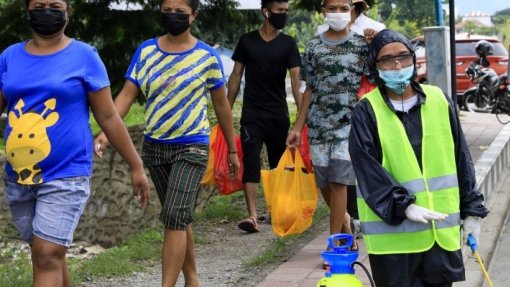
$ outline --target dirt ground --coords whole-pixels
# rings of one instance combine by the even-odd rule
[[[273,234],[271,224],[259,222],[260,232],[248,234],[238,229],[235,222],[206,222],[196,225],[194,229],[201,241],[196,247],[197,265],[201,287],[247,287],[255,286],[282,263],[287,260],[320,233],[329,228],[327,217],[316,222],[302,235],[286,241],[282,252],[274,256],[267,262],[260,264],[253,264],[254,267],[246,267],[267,250],[275,250],[271,248],[279,238]],[[133,274],[126,277],[105,278],[81,284],[82,287],[145,287],[160,286],[161,278],[160,265],[149,267],[146,272]],[[177,286],[184,286],[182,275]]]

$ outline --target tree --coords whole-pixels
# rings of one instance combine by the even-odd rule
[[[289,19],[288,23],[284,29],[283,32],[295,38],[300,52],[303,53],[306,45],[314,36],[317,28],[320,24],[324,23],[324,19],[321,13],[304,10],[293,10]]]
[[[220,43],[224,46],[231,48],[235,47],[240,36],[248,31],[256,29],[261,23],[262,17],[259,10],[253,11],[248,10],[242,11],[236,9],[237,3],[232,0],[209,0],[200,11],[198,16],[196,25],[194,25],[194,35],[196,35],[201,39],[209,43],[214,44]]]
[[[497,11],[493,17],[493,22],[496,28],[496,30],[501,38],[504,45],[508,48],[510,44],[510,8],[499,11]]]
[[[394,28],[412,38],[418,35],[423,27],[431,26],[435,26],[435,5],[434,1],[408,0],[392,0],[390,1],[378,1],[379,11],[383,21]],[[413,34],[406,34],[408,33],[413,31],[413,29],[397,29],[400,27],[410,26],[408,25],[414,26],[416,30]],[[393,23],[388,23],[390,19]],[[406,33],[405,30],[409,31]]]
[[[508,9],[501,10],[496,12],[492,18],[493,23],[497,26],[497,25],[504,24],[510,16],[510,8],[506,8]]]

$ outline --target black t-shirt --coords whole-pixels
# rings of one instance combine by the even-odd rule
[[[295,40],[289,36],[281,33],[274,39],[268,42],[264,41],[260,35],[258,30],[242,35],[233,54],[232,59],[245,65],[245,84],[242,114],[242,119],[273,118],[280,118],[284,116],[288,117],[288,111],[286,99],[285,82],[287,70],[296,67],[300,67],[300,55]]]

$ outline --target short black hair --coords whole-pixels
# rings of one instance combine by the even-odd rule
[[[273,4],[275,2],[288,2],[288,0],[261,0],[261,8],[269,8],[267,9],[271,8],[269,6]]]
[[[200,4],[200,0],[187,0],[188,3],[192,10],[192,12],[196,12],[199,8]],[[162,5],[164,0],[160,0],[160,8]]]
[[[362,2],[356,2],[358,3],[354,3],[353,6],[354,9],[357,16],[361,15],[366,9],[365,8],[365,4]]]

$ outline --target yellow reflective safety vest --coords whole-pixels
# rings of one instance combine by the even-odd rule
[[[439,246],[448,251],[454,251],[460,249],[460,228],[459,191],[453,138],[449,118],[449,106],[442,91],[437,87],[425,85],[421,85],[426,95],[426,100],[421,106],[422,138],[422,170],[420,167],[403,125],[395,113],[388,106],[384,100],[378,88],[364,96],[369,102],[374,110],[382,151],[382,165],[385,170],[410,193],[416,196],[415,204],[429,209],[448,214],[447,220],[441,221],[432,221],[427,224],[419,223],[406,219],[399,225],[389,225],[376,215],[358,191],[358,208],[364,241],[369,254],[387,254],[416,253],[429,250],[437,242]]]

